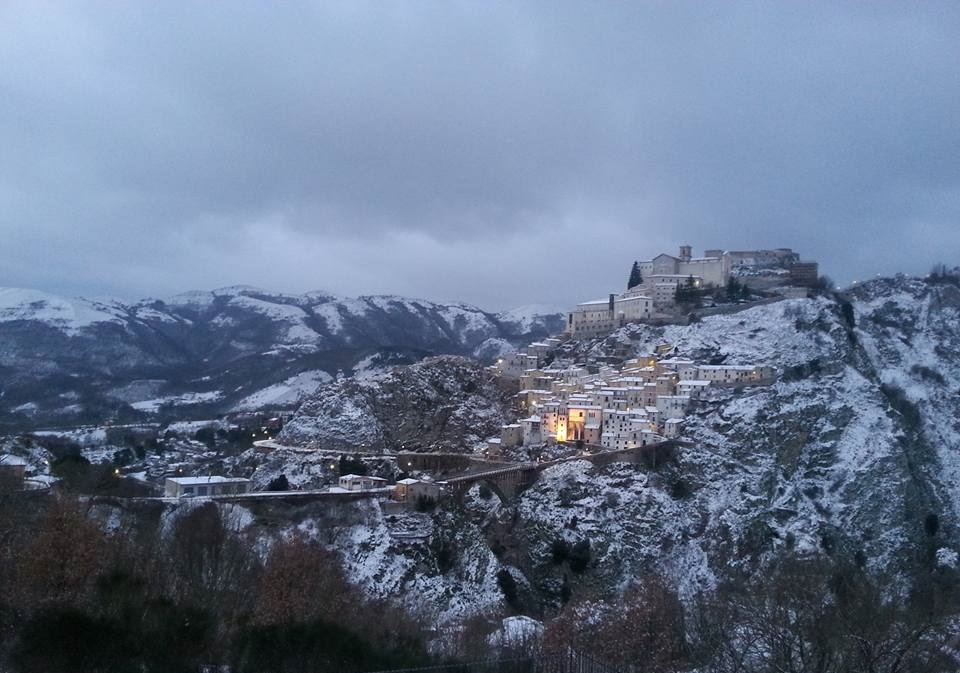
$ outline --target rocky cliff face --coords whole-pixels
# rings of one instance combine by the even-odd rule
[[[490,590],[489,577],[504,567],[515,575],[525,606],[533,611],[556,608],[565,594],[610,597],[627,583],[652,573],[663,575],[686,597],[735,575],[762,572],[787,552],[822,553],[893,575],[892,590],[903,591],[933,575],[958,572],[951,566],[960,542],[956,521],[960,499],[960,292],[956,286],[902,278],[866,282],[844,297],[785,301],[685,326],[629,326],[608,337],[569,346],[587,360],[616,352],[643,353],[657,343],[672,342],[682,355],[731,364],[768,363],[778,367],[782,377],[772,386],[731,390],[695,410],[685,426],[686,444],[654,465],[617,463],[602,467],[583,461],[549,468],[534,485],[509,505],[471,491],[458,515],[436,514],[430,545],[460,536],[486,536],[489,548],[454,547],[455,567],[486,567],[482,576],[457,579],[456,603],[436,603],[446,618],[500,606],[503,597]],[[443,565],[421,561],[422,574],[369,580],[369,571],[359,572],[356,579],[378,595],[384,585],[401,594],[419,585],[450,582]],[[349,564],[366,569],[378,559],[378,572],[389,574],[387,558],[402,551],[369,539],[370,547],[350,548]],[[408,374],[403,386],[415,385],[421,392],[404,394],[414,401],[432,385],[418,375]],[[335,408],[334,397],[321,396],[310,408]],[[390,417],[375,412],[380,427],[390,427]]]
[[[408,367],[398,367],[389,372],[367,377],[347,379],[326,385],[302,405],[295,417],[285,426],[279,438],[281,442],[313,445],[323,448],[358,448],[363,446],[415,450],[429,449],[468,452],[487,437],[498,434],[500,425],[506,421],[509,398],[494,384],[489,373],[476,361],[458,357],[433,357]]]
[[[68,299],[29,290],[0,289],[0,426],[13,430],[37,425],[103,421],[110,419],[143,420],[159,415],[177,416],[219,413],[227,410],[282,406],[293,407],[316,388],[341,373],[347,375],[413,362],[436,353],[493,357],[512,346],[562,330],[562,318],[534,307],[496,315],[465,304],[445,304],[388,296],[340,298],[323,293],[280,296],[245,286],[131,303],[109,300]]]
[[[947,571],[937,565],[960,545],[956,524],[960,495],[960,289],[902,277],[861,284],[845,299],[791,300],[683,327],[628,327],[608,338],[580,345],[581,351],[598,355],[624,345],[640,352],[662,340],[676,345],[682,354],[716,362],[775,364],[783,373],[776,385],[735,391],[696,410],[684,432],[690,444],[657,469],[622,464],[598,469],[580,462],[553,469],[520,500],[516,534],[530,557],[533,578],[547,596],[559,589],[560,569],[550,564],[550,545],[557,539],[591,541],[591,563],[580,579],[584,585],[611,588],[647,573],[665,573],[688,595],[734,572],[757,572],[787,550],[828,553],[904,578],[903,588],[928,573]]]

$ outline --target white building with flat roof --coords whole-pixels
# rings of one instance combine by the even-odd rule
[[[245,478],[235,478],[219,476],[200,476],[198,477],[175,477],[167,478],[165,482],[165,496],[170,497],[205,497],[249,493],[250,480]]]
[[[383,478],[363,475],[348,474],[340,477],[338,481],[339,487],[348,491],[362,491],[383,488],[387,486],[387,480]]]

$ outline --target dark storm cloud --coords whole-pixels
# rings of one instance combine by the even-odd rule
[[[0,7],[0,275],[0,284],[34,286],[63,292],[152,294],[242,282],[291,291],[322,287],[346,294],[385,292],[462,299],[493,307],[527,302],[572,303],[621,284],[630,260],[685,242],[704,247],[794,246],[843,283],[873,273],[922,272],[939,259],[960,262],[960,132],[954,120],[960,107],[960,20],[953,4],[607,3],[231,3],[23,4]]]

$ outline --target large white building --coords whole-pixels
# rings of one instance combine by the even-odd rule
[[[643,282],[621,294],[610,294],[608,298],[579,303],[568,316],[567,332],[575,338],[587,338],[607,333],[630,322],[648,320],[653,317],[656,309],[672,306],[675,302],[677,288],[692,282],[697,288],[724,287],[730,279],[732,261],[729,254],[723,252],[694,259],[691,246],[685,245],[680,247],[680,256],[661,254],[649,260],[637,262]]]
[[[635,289],[620,295],[611,294],[608,298],[580,303],[568,316],[567,332],[576,338],[597,336],[611,331],[628,323],[649,319],[653,316],[654,301],[651,296]]]
[[[708,255],[696,258],[692,256],[692,246],[682,245],[678,257],[663,253],[650,260],[638,262],[638,266],[646,286],[649,291],[648,279],[654,284],[659,281],[673,281],[675,288],[677,279],[685,281],[692,276],[707,287],[722,287],[726,285],[730,277],[732,262],[730,254],[714,250]]]

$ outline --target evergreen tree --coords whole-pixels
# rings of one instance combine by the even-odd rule
[[[628,282],[628,290],[641,284],[643,281],[638,262],[636,260],[632,266]]]
[[[749,295],[749,291],[745,285],[741,283],[734,277],[730,277],[727,284],[726,291],[728,300],[732,301]]]
[[[697,289],[695,281],[691,274],[684,285],[677,285],[675,293],[675,302],[679,304],[684,303],[696,303],[700,296],[700,293]]]

